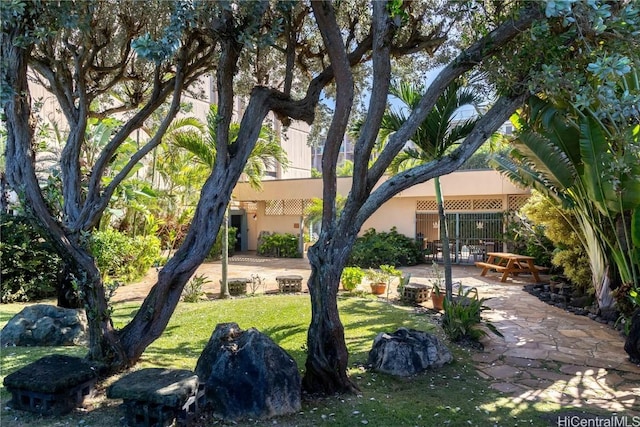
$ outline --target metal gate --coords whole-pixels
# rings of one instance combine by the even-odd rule
[[[456,263],[471,263],[485,258],[487,252],[501,250],[504,223],[503,219],[504,214],[500,212],[478,213],[446,213],[452,261]],[[416,215],[416,238],[423,241],[423,246],[427,251],[427,255],[436,260],[441,260],[441,246],[439,234],[440,221],[437,213],[418,213]]]

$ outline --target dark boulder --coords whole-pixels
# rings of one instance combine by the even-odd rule
[[[56,346],[87,345],[87,320],[84,310],[70,309],[42,304],[37,304],[26,307],[9,321],[2,330],[2,346]]]
[[[624,350],[629,354],[629,358],[632,363],[640,364],[640,309],[636,309],[632,317],[630,330],[624,346]]]
[[[244,331],[235,323],[218,324],[197,363],[195,372],[205,385],[207,400],[212,405],[214,414],[219,417],[228,420],[244,418],[266,418],[278,415],[297,413],[301,408],[301,380],[297,365],[291,356],[268,337],[253,328]]]
[[[393,333],[380,333],[374,340],[373,346],[369,353],[368,364],[376,371],[404,377],[414,375],[431,368],[438,368],[453,361],[453,356],[447,347],[434,335],[421,331],[405,328],[401,328]]]

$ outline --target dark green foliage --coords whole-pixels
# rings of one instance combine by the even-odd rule
[[[477,299],[477,289],[473,288],[465,288],[460,287],[460,293],[451,300],[445,297],[444,306],[444,315],[442,319],[442,326],[444,331],[451,341],[458,342],[465,340],[477,341],[487,333],[479,326],[483,324],[498,336],[503,336],[491,323],[482,321],[481,312],[488,309],[483,305],[486,300],[485,298]],[[469,296],[475,292],[475,297]]]
[[[208,255],[207,260],[220,260],[222,256],[222,237],[223,233],[221,229],[217,236],[214,244]],[[228,227],[228,256],[233,256],[235,253],[235,245],[237,241],[237,227]]]
[[[259,255],[274,257],[293,258],[300,258],[301,256],[298,246],[298,237],[290,233],[275,233],[273,234],[266,234],[262,236],[259,242],[257,251]]]
[[[347,265],[356,266],[363,268],[377,267],[383,264],[395,266],[407,266],[422,263],[424,258],[422,253],[421,246],[414,240],[397,232],[394,226],[390,232],[385,232],[377,233],[374,228],[367,230],[364,235],[358,238],[354,245]]]
[[[160,240],[155,236],[137,236],[132,238],[113,229],[95,232],[91,238],[90,247],[99,269],[104,277],[116,278],[124,282],[129,282],[142,277],[160,256]]]
[[[535,224],[523,215],[518,215],[509,217],[506,227],[507,228],[504,238],[511,247],[512,252],[529,256],[535,257],[535,264],[538,265],[552,268],[554,267],[551,261],[555,248],[553,242],[545,236],[545,227],[540,224]]]
[[[0,285],[0,302],[29,301],[50,297],[56,294],[57,277],[62,268],[62,261],[51,245],[46,242],[42,236],[24,216],[16,216],[3,213],[0,217],[0,266],[1,270]]]

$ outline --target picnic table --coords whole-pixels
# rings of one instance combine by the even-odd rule
[[[530,256],[521,255],[512,253],[498,252],[487,252],[488,258],[486,262],[475,262],[475,265],[482,268],[481,276],[485,276],[488,271],[493,270],[502,273],[501,282],[506,282],[509,275],[515,277],[523,273],[530,273],[536,282],[540,282],[539,273],[547,268],[536,266],[534,263],[535,258]]]

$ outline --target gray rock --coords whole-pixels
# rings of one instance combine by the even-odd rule
[[[301,380],[297,365],[291,356],[268,337],[253,328],[244,331],[235,323],[218,324],[197,363],[195,372],[205,385],[207,400],[212,404],[215,415],[226,420],[234,420],[242,418],[266,418],[274,416],[295,413],[301,409]]]
[[[37,304],[26,307],[9,321],[2,330],[2,346],[59,346],[86,345],[88,337],[87,320],[84,310],[63,308],[51,305]]]
[[[369,353],[368,362],[375,371],[403,377],[414,375],[431,368],[438,368],[453,361],[453,356],[447,347],[434,335],[421,331],[405,328],[401,328],[393,333],[380,333],[374,340],[373,346]]]
[[[630,361],[637,364],[640,364],[640,309],[636,309],[632,317],[631,321],[631,325],[630,329],[629,334],[625,342],[624,349],[629,355]]]

